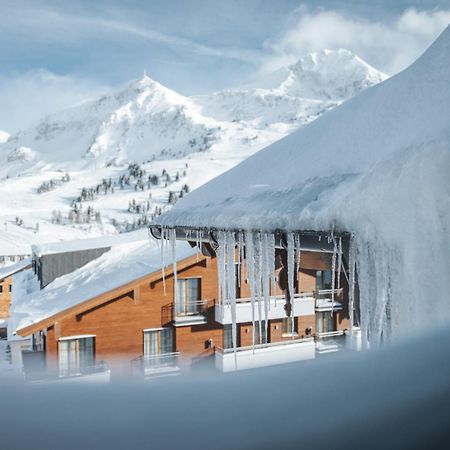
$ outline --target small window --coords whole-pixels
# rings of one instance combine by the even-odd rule
[[[335,316],[332,315],[331,311],[323,311],[325,312],[320,312],[316,313],[316,327],[317,333],[326,333],[330,332],[335,331],[336,327],[335,326]]]
[[[291,317],[286,317],[282,319],[282,334],[290,336],[297,335],[298,331],[298,321],[295,317],[293,321]]]
[[[0,284],[0,294],[4,293],[3,292],[3,284]]]
[[[12,290],[12,286],[10,283],[9,287],[9,291],[11,294]]]
[[[199,304],[201,297],[200,293],[201,283],[201,278],[188,278],[184,279],[177,279],[177,289],[178,301],[176,307],[176,311],[177,315],[190,314],[194,314],[198,312]]]
[[[331,270],[328,270],[324,271],[317,271],[316,274],[316,289],[317,291],[324,290],[330,290],[332,287],[332,272]]]
[[[266,331],[266,322],[265,320],[261,320],[261,324],[260,322],[255,320],[254,333],[254,340],[255,344],[262,344],[266,343],[266,340],[268,342]],[[260,330],[260,323],[261,325],[261,333]]]
[[[147,330],[144,331],[144,355],[157,355],[171,353],[173,352],[173,329],[170,327],[166,327],[161,329]]]
[[[95,359],[95,337],[91,336],[87,337],[80,337],[72,339],[63,339],[59,341],[59,368],[60,376],[64,376],[79,375],[84,373],[88,373],[94,369]]]
[[[224,349],[228,349],[233,348],[232,333],[232,325],[230,324],[226,324],[225,326],[224,324],[223,337],[223,347]]]

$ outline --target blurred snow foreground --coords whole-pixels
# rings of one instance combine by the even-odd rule
[[[299,448],[330,449],[375,448],[398,449],[428,449],[447,448],[450,436],[450,359],[448,355],[449,327],[433,332],[422,338],[411,339],[371,352],[343,354],[309,363],[294,364],[232,374],[221,377],[206,374],[197,377],[164,379],[150,383],[97,385],[44,385],[2,384],[1,402],[7,425],[2,427],[1,446],[5,449],[45,448],[49,450],[95,450],[173,449],[182,447],[192,449],[282,449]]]
[[[301,230],[347,232],[354,236],[360,298],[363,343],[368,341],[372,347],[391,337],[424,330],[448,320],[450,315],[450,247],[449,243],[450,217],[450,27],[448,27],[426,52],[405,71],[370,88],[306,126],[260,151],[234,168],[197,189],[156,220],[155,227],[241,231],[248,233],[297,232]]]

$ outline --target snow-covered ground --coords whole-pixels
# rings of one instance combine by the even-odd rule
[[[29,244],[121,232],[141,225],[144,219],[169,208],[169,195],[178,197],[185,184],[190,192],[259,150],[319,116],[369,86],[386,78],[347,50],[338,50],[309,55],[279,74],[276,82],[267,87],[225,91],[203,96],[185,97],[165,87],[146,76],[113,93],[46,117],[33,127],[15,134],[0,146],[0,241],[3,253],[25,254]],[[95,188],[104,180],[111,180],[113,189],[82,202],[80,218],[73,220],[73,202],[80,196],[82,188]],[[119,187],[119,178],[129,175],[129,162],[137,163],[144,172],[144,189],[136,188],[137,178],[131,177],[129,185]],[[141,207],[141,212],[129,211],[129,204],[134,201]],[[145,183],[149,176],[159,176],[158,182],[149,186]],[[88,208],[92,208],[91,217],[82,219]]]

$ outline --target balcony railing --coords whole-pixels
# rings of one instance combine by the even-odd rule
[[[175,327],[176,326],[203,324],[207,322],[208,301],[204,300],[198,300],[196,301],[191,301],[184,303],[174,303],[172,307],[173,307],[173,318]]]
[[[179,364],[180,352],[170,352],[172,353],[167,353],[151,355],[144,355],[131,361],[131,366],[133,375],[138,375],[146,377],[175,375],[180,372]]]
[[[343,289],[334,289],[334,299],[332,300],[333,296],[333,292],[331,289],[325,290],[321,290],[314,292],[315,302],[315,308],[317,312],[330,311],[338,311],[343,309],[342,301],[343,299]]]
[[[259,344],[254,346],[238,347],[234,355],[234,349],[223,349],[216,347],[215,362],[216,368],[223,372],[227,372],[281,364],[301,361],[315,358],[315,345],[314,338],[309,338],[299,339],[263,344]]]
[[[104,362],[100,362],[100,363],[92,365],[77,367],[67,367],[69,368],[60,367],[58,373],[58,377],[61,378],[72,377],[76,377],[95,374],[98,373],[105,372],[109,371],[109,366]]]
[[[309,292],[299,293],[294,295],[294,313],[295,317],[302,316],[314,315],[314,301],[313,293]],[[250,298],[240,298],[236,300],[236,319],[237,323],[241,323],[252,322],[253,316]],[[268,320],[280,319],[286,317],[286,313],[284,309],[285,299],[284,295],[271,296],[269,301],[268,316]],[[231,309],[231,304],[227,302],[223,303],[219,303],[215,305],[215,320],[222,324],[232,324]],[[255,308],[255,313],[257,313],[258,308]]]
[[[250,350],[255,350],[259,349],[280,347],[287,346],[293,344],[307,342],[314,342],[314,337],[308,337],[310,338],[305,338],[286,340],[261,344],[257,344],[249,346],[237,347],[235,352],[244,352]],[[219,346],[216,346],[216,351],[226,354],[229,353],[234,353],[234,348],[228,348],[224,349]]]

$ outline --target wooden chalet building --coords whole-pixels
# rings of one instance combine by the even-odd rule
[[[0,338],[6,337],[7,331],[7,325],[10,314],[11,295],[13,287],[13,275],[29,268],[31,264],[29,259],[24,259],[14,264],[0,269]]]
[[[304,252],[299,273],[301,291],[295,297],[295,318],[293,322],[285,316],[282,290],[275,289],[272,293],[267,331],[256,322],[253,330],[250,293],[243,266],[237,267],[242,281],[238,289],[238,334],[237,365],[232,342],[230,307],[219,300],[217,257],[200,254],[185,242],[178,246],[177,269],[174,277],[173,261],[169,261],[163,272],[160,268],[160,251],[153,242],[149,245],[148,240],[114,247],[78,270],[58,278],[29,298],[21,299],[16,311],[19,317],[26,311],[27,317],[16,322],[16,335],[32,338],[33,350],[23,359],[26,372],[36,368],[39,377],[46,376],[60,377],[103,373],[110,371],[113,377],[122,375],[155,376],[173,374],[201,367],[214,367],[223,372],[315,358],[318,338],[327,335],[343,334],[348,325],[347,294],[345,288],[336,292],[334,304],[330,302],[331,256],[326,253]]]

